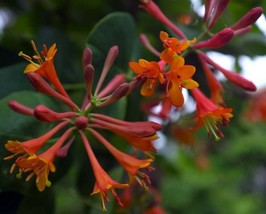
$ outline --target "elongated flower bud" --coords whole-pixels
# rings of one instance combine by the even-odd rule
[[[54,111],[50,109],[44,105],[38,105],[34,110],[34,116],[41,121],[46,122],[52,122],[60,120],[67,118],[70,118],[75,116],[75,112],[67,112],[59,113]]]
[[[95,95],[97,95],[104,81],[106,76],[114,62],[119,52],[118,46],[115,46],[111,47],[109,51],[105,60],[104,66],[99,80],[95,90]]]
[[[247,27],[236,30],[234,30],[234,36],[237,36],[242,35],[248,32],[252,29],[252,26],[251,25],[247,26]]]
[[[199,48],[206,48],[217,49],[222,47],[228,43],[234,36],[234,32],[233,30],[229,28],[226,28],[221,31],[217,33],[211,38],[209,40],[200,42],[195,44],[193,47],[198,49]]]
[[[31,73],[27,73],[27,76],[32,85],[39,91],[42,93],[52,97],[54,97],[60,100],[66,104],[73,110],[77,109],[77,106],[73,103],[71,99],[62,95],[53,89],[40,75],[36,73],[30,72]]]
[[[206,0],[205,3],[205,7],[204,22],[206,22],[209,18],[210,16],[214,6],[215,0]]]
[[[226,8],[230,0],[218,0],[220,1],[216,1],[214,7],[213,11],[210,13],[214,14],[210,17],[209,25],[208,23],[208,29],[210,29],[215,25],[217,21],[220,17]]]
[[[140,7],[147,11],[149,14],[171,29],[175,34],[183,39],[186,39],[186,37],[184,33],[174,24],[168,19],[160,9],[153,1],[154,0],[140,0],[141,4]]]
[[[260,17],[263,12],[263,9],[260,7],[256,7],[252,9],[248,12],[240,19],[234,24],[230,27],[231,29],[236,30],[240,29],[245,28],[250,25],[251,25],[256,22],[259,17]]]
[[[155,55],[159,57],[160,56],[160,52],[158,51],[152,46],[147,37],[145,34],[141,34],[140,36],[140,40],[143,45],[151,52]]]
[[[10,102],[9,100],[8,105],[12,110],[21,114],[28,115],[33,115],[33,109],[30,108],[14,100],[11,101]]]
[[[86,66],[91,64],[92,62],[92,52],[90,48],[85,48],[83,53],[82,60],[83,68],[87,67]]]
[[[94,74],[94,69],[92,65],[90,64],[89,64],[85,66],[83,70],[83,74],[86,88],[87,98],[89,102],[91,99],[92,93],[92,89]]]
[[[111,81],[105,86],[103,90],[101,90],[101,93],[100,91],[97,97],[100,98],[106,96],[110,94],[116,89],[117,89],[117,87],[123,83],[124,83],[126,79],[124,74],[119,74],[115,75]]]
[[[99,105],[99,107],[103,107],[110,104],[115,102],[125,96],[126,96],[129,90],[129,85],[128,83],[124,83],[122,84],[110,95],[108,99]]]
[[[250,81],[246,79],[239,74],[235,72],[231,71],[229,71],[225,69],[218,64],[216,63],[212,60],[205,54],[203,53],[199,53],[206,62],[214,67],[223,73],[226,78],[231,82],[240,87],[248,91],[254,92],[255,90],[256,92],[256,87],[253,82]]]

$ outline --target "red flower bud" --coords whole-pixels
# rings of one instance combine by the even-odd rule
[[[90,48],[85,48],[83,53],[82,60],[83,68],[87,67],[86,66],[91,64],[92,62],[92,52]]]
[[[98,83],[95,90],[95,95],[97,95],[105,79],[105,78],[114,62],[119,52],[118,46],[112,46],[109,50],[109,51],[105,60],[104,66],[99,80],[98,79]]]
[[[89,120],[88,118],[84,116],[82,116],[78,117],[75,121],[75,124],[77,128],[77,129],[82,130],[86,128],[87,128]]]
[[[140,0],[141,3],[140,7],[147,11],[149,14],[171,29],[175,34],[183,39],[186,39],[186,37],[184,33],[174,24],[169,20],[155,3],[151,0]]]
[[[34,116],[41,121],[46,122],[52,122],[67,118],[70,118],[75,116],[75,112],[69,112],[59,113],[54,111],[50,109],[44,105],[38,105],[34,110]]]
[[[215,0],[206,0],[205,3],[205,7],[204,22],[206,22],[208,20],[214,7]]]
[[[221,31],[217,33],[211,38],[208,40],[197,43],[192,47],[199,49],[200,48],[206,48],[217,49],[222,47],[228,43],[233,37],[234,36],[234,32],[233,30],[229,28],[226,28]]]
[[[210,18],[208,26],[208,29],[210,29],[215,25],[217,21],[220,17],[226,8],[230,0],[218,0],[220,1],[215,1],[213,9],[214,10],[209,13],[213,14]]]
[[[212,60],[205,54],[203,53],[199,53],[206,62],[214,67],[224,74],[225,77],[230,81],[236,85],[248,91],[254,92],[255,90],[256,92],[256,87],[253,82],[250,81],[246,79],[239,74],[235,72],[231,71],[229,71],[225,69],[218,64],[216,63]]]
[[[234,30],[239,30],[237,29],[245,28],[252,24],[256,22],[256,20],[260,17],[263,12],[263,9],[260,7],[256,7],[252,9],[248,12],[240,19],[233,25],[230,28]]]
[[[109,97],[108,99],[107,97],[107,100],[100,104],[99,107],[103,107],[110,104],[115,102],[123,97],[128,94],[129,89],[129,85],[128,83],[124,83],[122,84],[118,87],[117,88]]]
[[[28,115],[33,115],[33,109],[30,108],[16,101],[12,100],[13,101],[9,101],[8,104],[8,105],[12,110],[21,114]]]
[[[66,104],[73,110],[77,109],[78,107],[73,103],[71,99],[62,95],[53,89],[39,74],[32,72],[28,73],[27,72],[27,77],[32,85],[39,91],[42,93],[52,97],[54,97],[58,99]]]

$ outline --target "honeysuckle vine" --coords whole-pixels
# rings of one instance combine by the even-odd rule
[[[141,58],[135,61],[127,62],[129,70],[134,73],[134,77],[130,79],[123,73],[110,74],[110,71],[119,53],[118,46],[114,45],[109,50],[105,59],[102,63],[103,67],[98,79],[94,79],[95,70],[92,62],[93,54],[91,48],[85,48],[83,53],[82,60],[85,94],[81,107],[75,103],[59,79],[54,63],[57,50],[56,44],[52,44],[49,48],[43,44],[43,49],[40,53],[34,42],[31,42],[34,53],[32,57],[22,52],[18,54],[29,62],[24,71],[26,77],[35,89],[40,93],[57,100],[68,107],[64,112],[58,112],[41,103],[34,107],[29,107],[15,100],[8,101],[9,108],[20,114],[33,117],[40,121],[54,124],[52,129],[38,137],[21,142],[15,139],[8,140],[5,147],[11,154],[3,159],[15,161],[10,169],[10,173],[16,173],[17,178],[24,178],[28,181],[34,178],[37,188],[40,192],[53,185],[49,178],[50,173],[55,173],[57,167],[53,160],[66,157],[73,144],[81,141],[91,166],[95,179],[95,183],[91,195],[100,195],[103,212],[107,209],[105,203],[109,201],[108,194],[112,194],[118,205],[124,206],[115,189],[125,189],[136,183],[145,189],[149,188],[151,181],[147,173],[155,170],[151,165],[154,160],[152,154],[157,151],[152,141],[158,139],[158,131],[162,130],[164,123],[160,124],[152,121],[125,121],[97,111],[115,103],[140,89],[140,94],[145,98],[154,98],[153,102],[142,104],[142,109],[148,114],[153,114],[168,122],[171,117],[171,112],[180,110],[184,105],[185,101],[183,92],[187,89],[194,99],[196,106],[192,127],[183,127],[175,126],[174,130],[182,131],[182,141],[188,141],[190,145],[195,140],[193,132],[204,126],[210,139],[214,138],[217,141],[224,137],[221,126],[228,126],[233,114],[233,109],[227,106],[224,100],[224,90],[222,84],[214,75],[213,69],[222,73],[230,82],[247,91],[254,92],[257,86],[234,71],[229,71],[209,57],[206,51],[221,48],[228,44],[233,38],[237,39],[242,35],[249,32],[253,23],[259,18],[263,11],[261,7],[254,7],[235,23],[228,23],[227,27],[216,32],[211,31],[222,16],[230,0],[205,0],[205,14],[202,20],[202,33],[194,38],[190,38],[166,16],[153,0],[140,0],[139,7],[170,29],[172,34],[161,30],[156,37],[161,44],[160,51],[153,47],[145,33],[140,35],[140,42],[159,59],[152,61],[148,59]],[[107,173],[98,160],[91,142],[92,138],[105,147],[129,176],[129,180],[116,181]],[[129,144],[132,149],[132,154],[119,150],[109,138],[108,140],[102,132],[107,131],[113,133]],[[209,88],[210,95],[204,94],[194,74],[199,71],[196,67],[200,65],[206,80],[206,84]],[[190,52],[196,54],[199,64],[187,63],[186,58]],[[46,143],[59,133],[63,134],[53,143]],[[160,110],[155,113],[152,109],[160,103]],[[107,74],[113,75],[110,81],[106,83]]]

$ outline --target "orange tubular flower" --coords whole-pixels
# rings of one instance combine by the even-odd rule
[[[113,180],[104,170],[99,163],[94,154],[89,142],[87,138],[83,132],[80,132],[81,137],[91,163],[92,167],[95,177],[96,180],[95,185],[93,191],[91,195],[97,194],[99,193],[101,198],[102,206],[103,211],[106,211],[105,201],[109,202],[108,194],[108,190],[110,190],[114,197],[117,203],[122,206],[123,205],[115,191],[115,188],[126,188],[130,185],[126,184],[121,184]]]
[[[173,37],[171,38],[169,38],[169,36],[166,32],[162,31],[160,33],[160,39],[163,43],[164,48],[170,48],[175,54],[179,54],[183,52],[183,51],[189,47],[194,43],[196,42],[196,39],[190,40],[192,41],[186,40],[179,40]]]
[[[218,122],[222,125],[227,126],[231,117],[233,117],[232,113],[232,108],[224,108],[216,105],[210,100],[198,89],[193,89],[191,91],[195,99],[197,105],[196,120],[196,126],[193,128],[197,129],[203,126],[204,123],[209,135],[212,134],[215,136],[216,141],[220,140],[220,137],[224,137],[223,133],[221,131],[218,126]]]
[[[182,88],[191,89],[198,87],[198,83],[190,78],[195,74],[195,67],[191,65],[184,65],[185,62],[183,57],[179,56],[174,58],[173,62],[170,69],[167,73],[166,75],[169,79],[167,85],[167,98],[170,98],[171,102],[175,107],[179,107],[183,105],[184,101],[183,95],[182,92]]]
[[[35,174],[36,176],[36,185],[39,191],[43,191],[47,185],[47,187],[51,187],[51,183],[48,179],[49,174],[51,170],[51,172],[55,172],[56,169],[53,163],[53,161],[55,157],[57,152],[68,137],[71,133],[73,128],[69,128],[60,138],[55,144],[46,151],[39,155],[32,155],[27,158],[21,157],[20,157],[16,160],[15,165],[12,166],[11,170],[11,174],[16,165],[19,169],[19,172],[16,177],[20,178],[23,172],[29,172],[31,173],[27,176],[26,181],[30,180]]]
[[[129,66],[132,71],[137,74],[137,77],[143,78],[147,78],[143,85],[142,84],[141,93],[144,96],[152,96],[154,93],[158,80],[162,85],[164,81],[164,76],[162,72],[158,63],[154,61],[150,62],[147,61],[143,59],[141,59],[137,62],[129,62]]]
[[[51,130],[45,134],[37,138],[23,142],[16,141],[10,140],[5,144],[6,149],[10,152],[14,154],[4,158],[6,160],[10,159],[16,156],[17,155],[23,155],[24,158],[33,155],[37,152],[38,152],[41,147],[57,132],[65,126],[66,126],[68,122],[64,121],[56,126]]]
[[[32,58],[22,52],[19,53],[19,56],[21,56],[25,58],[25,59],[31,63],[26,66],[26,67],[24,71],[25,74],[32,72],[38,73],[39,74],[43,77],[47,78],[63,96],[68,97],[68,96],[65,90],[61,84],[58,78],[55,67],[54,66],[54,58],[57,51],[56,46],[56,44],[53,44],[48,50],[46,46],[47,45],[43,45],[43,52],[42,50],[40,55],[34,42],[35,41],[31,41],[34,52],[35,51],[36,55],[32,55],[34,56]],[[34,60],[38,61],[36,62],[32,61]]]
[[[102,137],[99,133],[92,129],[88,130],[99,140],[118,161],[128,173],[131,176],[135,177],[138,182],[142,187],[146,189],[148,188],[146,183],[150,184],[150,180],[148,176],[144,173],[140,171],[141,168],[145,168],[150,171],[153,169],[149,166],[153,160],[151,159],[139,160],[132,156],[122,152],[117,149],[109,143],[106,139]]]

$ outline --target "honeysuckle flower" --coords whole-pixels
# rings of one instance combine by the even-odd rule
[[[184,98],[182,92],[182,88],[190,89],[198,87],[198,83],[190,78],[195,74],[195,67],[191,65],[185,65],[185,61],[183,57],[179,56],[175,58],[173,62],[172,62],[170,70],[168,71],[166,75],[168,79],[167,85],[166,88],[166,96],[170,98],[171,102],[175,107],[179,107],[183,105],[184,101]]]
[[[182,39],[184,40],[179,40],[173,37],[169,38],[169,36],[166,32],[162,31],[161,30],[159,37],[160,35],[160,40],[161,40],[165,49],[170,48],[174,53],[179,55],[180,54],[186,49],[192,45],[192,44],[196,42],[196,39],[190,40]]]
[[[50,187],[51,183],[48,178],[50,172],[55,172],[56,169],[53,163],[53,161],[55,157],[57,152],[65,141],[69,136],[73,130],[72,128],[69,128],[59,139],[56,143],[52,145],[49,149],[39,155],[30,155],[30,156],[26,158],[24,157],[20,157],[16,160],[15,165],[19,168],[19,172],[16,177],[21,177],[22,173],[28,173],[30,174],[26,177],[26,181],[30,180],[35,174],[36,176],[36,185],[39,191],[43,191],[46,187]],[[12,171],[14,168],[13,166]]]
[[[233,71],[230,71],[224,68],[215,62],[209,57],[205,54],[201,52],[199,54],[203,60],[204,60],[209,64],[211,65],[224,74],[224,75],[229,81],[238,86],[248,91],[254,92],[255,90],[256,92],[256,87],[253,82],[249,81],[239,74]]]
[[[52,185],[48,178],[50,172],[54,172],[55,168],[53,161],[55,157],[66,157],[70,147],[76,138],[75,134],[79,134],[81,137],[90,160],[96,179],[95,185],[92,194],[100,193],[102,201],[103,210],[106,209],[104,201],[109,201],[107,193],[110,191],[114,196],[118,204],[122,205],[119,198],[115,192],[115,188],[126,188],[129,184],[121,184],[111,179],[98,162],[93,152],[85,133],[90,132],[93,137],[97,138],[100,142],[104,144],[111,154],[117,159],[121,166],[146,189],[150,182],[149,178],[142,170],[144,169],[151,170],[150,164],[152,159],[146,159],[138,160],[137,158],[122,152],[117,149],[97,131],[106,130],[110,131],[124,139],[135,149],[142,151],[145,155],[150,156],[149,152],[156,151],[151,141],[158,139],[157,132],[162,126],[154,122],[129,122],[120,120],[104,115],[97,113],[93,113],[93,108],[101,108],[113,103],[124,97],[132,92],[143,83],[143,78],[136,78],[129,83],[125,82],[125,74],[116,74],[104,87],[103,83],[118,53],[118,46],[113,46],[109,51],[106,58],[102,72],[93,94],[93,87],[94,69],[91,64],[92,60],[92,54],[90,49],[85,49],[83,55],[83,71],[86,94],[80,109],[67,94],[67,97],[51,87],[49,83],[43,78],[44,76],[38,72],[29,72],[26,74],[28,79],[37,90],[42,93],[58,100],[70,107],[70,110],[63,112],[58,112],[53,110],[42,104],[32,108],[26,106],[16,101],[9,101],[9,107],[15,111],[22,114],[31,116],[43,122],[60,122],[56,126],[41,137],[26,141],[21,143],[17,141],[8,141],[5,148],[14,154],[5,158],[5,160],[11,159],[18,156],[11,168],[12,173],[17,166],[19,171],[17,177],[21,178],[23,173],[29,173],[25,180],[29,181],[36,174],[36,184],[39,191],[43,191],[46,187]],[[40,153],[46,143],[52,136],[63,128],[68,128],[60,138],[52,146],[42,153]],[[159,69],[165,63],[158,63]]]
[[[149,166],[153,160],[152,159],[148,159],[140,160],[132,156],[122,152],[117,149],[109,143],[106,139],[102,137],[99,133],[92,129],[88,130],[101,142],[116,159],[120,164],[126,170],[130,176],[132,176],[137,180],[140,185],[146,189],[147,189],[147,185],[146,183],[150,184],[150,182],[149,178],[145,173],[140,171],[141,168],[145,168],[150,171],[153,169]]]
[[[226,45],[234,36],[234,30],[233,30],[230,28],[224,28],[224,29],[214,35],[208,40],[199,42],[194,45],[193,48],[199,49],[200,48],[204,48],[217,49],[222,47]]]
[[[173,23],[166,17],[160,9],[153,1],[154,0],[140,0],[141,4],[140,7],[145,10],[152,16],[171,29],[175,34],[183,39],[186,39],[186,37],[184,33]]]
[[[196,119],[195,117],[196,124],[194,128],[195,129],[197,129],[205,125],[206,128],[209,136],[212,134],[214,135],[216,141],[220,140],[220,137],[224,137],[224,136],[219,127],[219,125],[227,126],[231,117],[233,117],[232,113],[232,108],[224,108],[216,105],[209,99],[197,88],[191,90],[193,96],[196,102]]]
[[[4,158],[5,160],[13,158],[16,156],[21,155],[24,157],[27,157],[33,155],[40,150],[41,147],[56,133],[63,128],[69,123],[65,121],[64,121],[60,123],[48,132],[41,136],[37,138],[22,142],[12,140],[8,140],[8,141],[5,145],[5,147],[9,152],[14,153],[14,154]]]
[[[65,90],[59,80],[54,66],[54,59],[55,55],[57,52],[56,44],[53,44],[48,50],[46,46],[47,45],[43,45],[43,52],[42,50],[40,54],[34,42],[35,41],[31,41],[33,49],[35,53],[32,58],[22,52],[18,54],[23,57],[28,61],[31,63],[26,66],[26,67],[24,71],[25,75],[32,72],[37,73],[43,77],[47,78],[54,86],[60,94],[61,94],[66,97],[68,97],[68,96]],[[34,60],[38,62],[36,62],[32,61]]]
[[[128,184],[121,184],[117,182],[110,178],[110,176],[106,173],[97,160],[94,154],[89,142],[87,138],[83,132],[80,132],[81,137],[85,148],[91,163],[92,167],[95,177],[96,180],[92,195],[96,194],[100,194],[102,205],[103,212],[104,211],[106,211],[105,201],[109,201],[108,195],[108,191],[110,191],[113,195],[116,201],[119,205],[123,206],[123,205],[120,200],[115,191],[115,188],[125,188],[129,186]]]
[[[213,70],[212,72],[208,65],[205,61],[200,54],[198,55],[199,61],[204,72],[206,77],[207,83],[209,87],[211,94],[210,98],[215,104],[219,104],[223,105],[224,103],[223,97],[222,96],[223,92],[223,88],[221,83],[218,81],[214,75]]]
[[[137,62],[129,62],[129,66],[132,71],[137,75],[137,78],[147,78],[142,86],[141,90],[141,94],[144,96],[151,96],[153,95],[157,85],[158,81],[162,84],[163,84],[164,80],[164,76],[162,72],[158,63],[154,61],[148,62],[147,60],[141,59]]]

